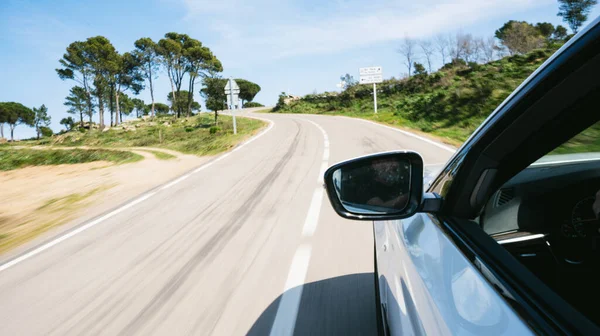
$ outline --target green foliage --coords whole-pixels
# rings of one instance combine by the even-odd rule
[[[130,100],[133,105],[133,109],[134,109],[136,113],[136,117],[138,117],[138,118],[145,114],[146,105],[144,101],[138,98],[134,98]],[[150,105],[150,111],[151,109],[151,103]]]
[[[540,22],[535,25],[535,27],[543,38],[549,39],[555,31],[555,27],[551,23],[545,22]]]
[[[210,135],[211,134],[215,134],[220,131],[220,128],[216,126],[211,126],[209,130]]]
[[[275,112],[279,111],[285,108],[286,107],[285,100],[287,97],[286,93],[284,92],[283,92],[279,95],[278,100],[273,110]],[[306,98],[310,99],[313,97],[308,97]]]
[[[79,115],[80,122],[80,126],[83,127],[84,115],[88,117],[91,123],[94,112],[93,105],[91,106],[89,105],[88,96],[84,88],[79,86],[75,86],[70,89],[70,94],[65,99],[64,105],[70,108],[66,111],[70,114]]]
[[[175,93],[176,98],[174,103],[173,98],[171,91],[167,96],[167,101],[169,101],[173,107],[174,111],[177,112],[182,113],[188,109],[189,102],[189,98],[194,98],[189,93],[189,92],[185,90],[180,91]],[[197,110],[201,109],[199,107],[199,103],[195,101],[192,101],[192,104]],[[198,105],[194,105],[194,103],[198,104]]]
[[[440,136],[450,143],[457,144],[465,140],[486,117],[528,76],[553,53],[556,49],[539,49],[524,55],[516,55],[482,65],[476,64],[467,64],[460,59],[446,65],[438,72],[428,75],[422,75],[400,80],[396,79],[386,80],[378,86],[378,115],[373,115],[372,87],[368,85],[358,85],[348,89],[339,94],[324,93],[307,95],[298,101],[283,103],[287,96],[283,93],[273,111],[287,113],[338,114],[366,118],[398,126],[408,127]]]
[[[175,110],[179,117],[184,110],[189,116],[191,112],[192,97],[188,98],[185,110],[180,109],[181,106],[176,102],[180,97],[180,93],[183,80],[185,74],[189,74],[189,86],[188,95],[193,96],[195,82],[197,77],[201,75],[204,77],[223,71],[221,62],[213,55],[209,48],[203,46],[201,42],[188,36],[188,35],[171,32],[166,34],[158,43],[157,51],[166,70],[171,82],[175,89],[171,94],[174,98]]]
[[[131,98],[126,94],[122,92],[119,96],[119,108],[121,113],[126,115],[130,115],[133,111],[135,108],[135,104]]]
[[[158,45],[150,38],[145,37],[139,39],[134,42],[135,50],[133,54],[140,66],[141,73],[145,80],[149,80],[148,81],[152,102],[154,102],[154,91],[153,80],[157,79],[159,70],[160,60],[158,52]],[[136,107],[136,111],[139,117],[143,108]],[[154,116],[155,112],[151,105],[150,110],[151,116]]]
[[[51,117],[48,114],[48,110],[46,106],[42,105],[38,108],[33,107],[34,116],[34,120],[33,125],[36,129],[37,137],[39,140],[41,133],[41,132],[40,128],[45,126],[45,127],[49,126],[51,121]]]
[[[155,110],[157,114],[163,114],[161,115],[168,114],[170,110],[170,108],[167,104],[161,103],[155,103]],[[147,104],[147,108],[149,111],[151,107],[150,103],[148,106]]]
[[[148,122],[140,120],[132,121],[130,125],[135,125],[135,131],[129,131],[125,129],[114,128],[104,132],[69,132],[46,139],[36,141],[20,142],[24,145],[36,145],[43,144],[57,146],[79,146],[115,148],[124,147],[157,147],[179,151],[184,153],[200,155],[212,155],[230,149],[249,135],[253,134],[265,125],[263,121],[239,117],[237,119],[237,126],[238,134],[234,135],[232,118],[224,115],[219,122],[219,126],[216,133],[210,134],[210,127],[214,126],[212,114],[202,113],[191,117],[178,119],[174,116],[163,116],[157,115],[153,120]]]
[[[559,4],[559,11],[557,15],[562,17],[565,22],[567,23],[574,33],[577,33],[582,24],[587,20],[589,12],[591,11],[591,8],[597,4],[597,0],[558,0]]]
[[[427,75],[427,72],[425,68],[421,63],[415,62],[414,63],[414,74],[415,76],[422,75],[420,76]]]
[[[204,78],[202,82],[203,87],[200,91],[200,95],[205,99],[206,108],[209,110],[214,112],[214,122],[216,126],[218,119],[219,111],[226,109],[226,96],[224,92],[224,88],[226,84],[227,80],[222,78],[215,74]]]
[[[66,130],[68,131],[72,130],[75,124],[75,122],[73,118],[72,117],[69,117],[61,119],[60,124],[65,126]]]
[[[568,35],[567,29],[564,27],[560,25],[558,25],[555,30],[553,34],[553,38],[554,40],[565,41]]]
[[[251,108],[260,107],[264,107],[264,105],[260,103],[256,102],[247,102],[242,106],[245,108]]]
[[[242,105],[246,102],[251,102],[261,89],[261,87],[257,84],[244,79],[235,79],[235,80],[238,85],[240,89],[239,97],[242,101]]]
[[[535,26],[524,21],[518,21],[510,20],[503,25],[500,29],[496,30],[495,35],[501,42],[502,45],[507,48],[511,54],[521,54],[529,52],[537,48],[540,48],[549,37],[551,33],[547,30],[554,30],[554,27],[548,23],[539,23]]]
[[[0,126],[5,123],[9,124],[11,135],[11,140],[14,140],[14,130],[18,124],[22,124],[27,125],[33,127],[35,123],[36,114],[30,109],[19,103],[13,102],[0,102]]]
[[[54,134],[51,128],[43,126],[40,127],[40,132],[43,138],[44,137],[49,137],[53,135]]]
[[[354,79],[354,77],[353,76],[349,74],[344,74],[346,75],[340,76],[340,79],[343,84],[343,89],[345,90],[353,86],[358,85],[358,81]]]
[[[66,150],[56,149],[52,150],[38,149],[28,149],[0,148],[0,171],[4,171],[22,168],[28,166],[53,165],[83,163],[97,161],[109,161],[117,163],[126,163],[141,160],[141,156],[130,152],[109,150],[95,150],[73,149]]]

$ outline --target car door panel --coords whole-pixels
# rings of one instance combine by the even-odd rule
[[[386,319],[391,335],[471,335],[492,334],[517,335],[532,334],[526,325],[446,235],[431,215],[419,213],[407,219],[381,222],[375,222],[375,235],[381,299],[386,308]]]

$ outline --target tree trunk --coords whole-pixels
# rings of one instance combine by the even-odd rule
[[[152,65],[153,64],[149,63],[149,81],[150,87],[151,101],[152,105],[151,106],[151,117],[153,118],[155,114],[155,104],[153,91],[152,74]]]
[[[116,104],[116,108],[115,119],[116,117],[115,126],[118,124],[119,124],[119,118],[121,118],[121,124],[122,122],[122,115],[120,115],[119,98],[119,89],[117,89],[115,93]]]
[[[217,126],[218,115],[218,111],[216,109],[215,111],[215,126]]]
[[[88,109],[89,116],[90,122],[89,128],[91,131],[92,127],[92,122],[93,110],[93,106],[91,94],[87,86],[87,84],[84,80],[84,87],[86,94]],[[81,127],[83,127],[83,117],[81,120]]]
[[[101,97],[101,95],[99,95],[98,98],[99,116],[99,129],[102,130],[104,129],[104,106],[103,101]]]
[[[38,141],[40,138],[40,129],[37,125],[36,128],[36,132]]]
[[[187,116],[188,118],[191,114],[191,110],[193,95],[194,83],[195,77],[190,74],[190,78],[189,87],[188,97]]]
[[[82,128],[83,126],[83,111],[80,110],[80,124]]]
[[[111,84],[109,100],[110,118],[110,125],[111,127],[114,126],[114,114],[113,116],[114,110],[114,88]]]
[[[172,96],[172,109],[175,114],[176,99],[174,87],[172,76],[169,73],[169,78],[172,91],[171,90]]]
[[[3,129],[4,123],[0,123],[0,138],[4,138],[4,133]]]
[[[14,142],[14,130],[16,126],[16,124],[9,124],[11,135],[11,142]]]

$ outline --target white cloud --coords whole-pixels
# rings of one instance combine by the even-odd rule
[[[245,52],[243,60],[244,64],[301,55],[308,55],[337,52],[381,42],[397,40],[402,38],[407,34],[414,37],[428,37],[441,32],[455,31],[465,26],[487,19],[525,10],[553,0],[515,0],[395,1],[383,0],[363,2],[348,0],[338,0],[332,3],[327,3],[317,0],[311,4],[288,1],[256,0],[250,2],[239,0],[184,0],[187,12],[186,20],[192,30],[196,27],[203,29],[209,28],[217,37],[210,47],[221,55],[230,55],[226,61],[239,64],[241,58],[233,56],[241,51]]]

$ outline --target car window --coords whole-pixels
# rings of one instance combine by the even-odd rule
[[[600,187],[600,123],[596,123],[553,150],[522,171],[502,186],[489,200],[480,218],[483,229],[542,281],[564,298],[568,302],[595,323],[600,324],[600,313],[588,304],[590,299],[600,299],[592,279],[600,264],[600,222],[597,217],[600,211]]]
[[[573,163],[574,161],[591,160],[600,159],[600,123],[596,123],[555,149],[532,164],[533,166],[543,164],[548,164],[553,162],[560,163]]]

